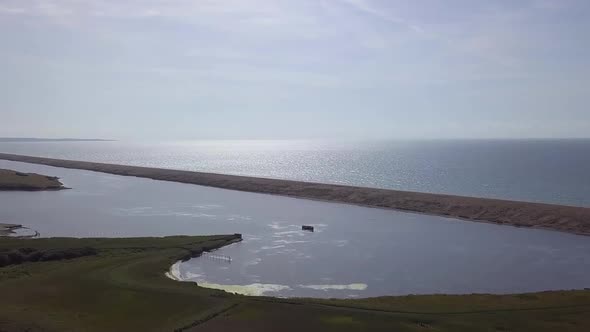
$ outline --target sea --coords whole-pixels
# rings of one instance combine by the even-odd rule
[[[328,140],[216,140],[182,141],[38,142],[0,142],[0,152],[66,159],[187,170],[349,185],[411,191],[438,193],[590,207],[590,139],[530,140],[420,140],[376,141]]]

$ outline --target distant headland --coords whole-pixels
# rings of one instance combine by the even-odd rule
[[[33,173],[24,173],[16,171],[4,169],[0,169],[0,191],[5,191],[9,190],[14,191],[32,191],[55,190],[67,189],[59,180],[59,178],[51,176],[47,176]]]
[[[0,142],[103,142],[116,141],[109,139],[97,139],[93,138],[89,139],[73,138],[42,138],[20,137],[0,137]]]

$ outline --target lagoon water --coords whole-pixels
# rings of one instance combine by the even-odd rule
[[[405,190],[552,203],[590,207],[590,140],[451,140],[429,141],[379,141],[365,142],[343,141],[243,141],[134,142],[76,142],[0,143],[0,152],[66,159],[243,175]]]
[[[71,190],[52,192],[0,192],[0,222],[22,224],[40,232],[42,236],[115,237],[243,233],[244,241],[221,249],[210,255],[174,265],[175,271],[182,279],[195,281],[204,286],[228,288],[246,293],[279,296],[339,297],[343,298],[388,295],[438,293],[506,293],[590,287],[590,238],[551,231],[526,229],[447,219],[440,217],[226,190],[176,183],[4,161],[0,161],[0,167],[59,176]],[[301,231],[302,223],[316,226],[314,233]],[[216,259],[213,255],[231,256],[232,262]]]

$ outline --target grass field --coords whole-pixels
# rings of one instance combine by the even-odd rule
[[[20,249],[22,253],[41,253],[40,257],[57,252],[64,256],[49,256],[54,260],[17,262],[0,268],[0,331],[366,331],[590,331],[590,291],[571,291],[499,296],[486,295],[450,296],[446,295],[390,297],[356,300],[279,299],[260,297],[244,297],[199,287],[193,283],[176,282],[163,275],[175,261],[199,254],[204,249],[216,248],[235,240],[236,236],[177,236],[161,238],[119,238],[85,239],[57,238],[32,240],[0,238],[0,255]],[[71,251],[79,254],[67,255]]]

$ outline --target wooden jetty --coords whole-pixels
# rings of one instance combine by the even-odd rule
[[[207,253],[203,253],[202,257],[213,260],[226,262],[231,263],[232,259],[230,256],[218,254]]]

